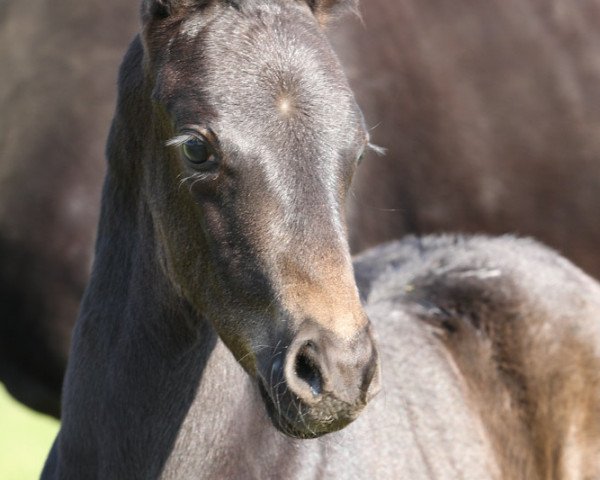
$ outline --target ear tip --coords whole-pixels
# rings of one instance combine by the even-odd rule
[[[359,0],[308,0],[308,4],[312,10],[316,15],[335,16],[348,12],[357,12],[358,10]]]
[[[164,18],[168,17],[171,13],[171,2],[168,0],[142,0],[142,19],[145,21],[155,18]]]
[[[326,17],[336,16],[348,12],[358,12],[359,0],[305,0],[315,15]],[[181,3],[181,0],[142,0],[141,13],[143,21],[147,21],[158,18],[159,19],[168,17],[172,14],[173,4]],[[237,4],[239,0],[228,0],[231,2]]]

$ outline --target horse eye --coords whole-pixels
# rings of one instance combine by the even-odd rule
[[[188,162],[189,162],[196,168],[200,167],[203,168],[213,165],[216,159],[214,153],[205,140],[195,137],[187,141],[182,146],[182,151]]]
[[[361,164],[363,160],[365,155],[365,152],[364,149],[358,157],[356,161],[357,165],[359,165]]]

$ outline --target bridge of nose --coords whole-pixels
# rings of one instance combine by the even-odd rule
[[[321,329],[342,340],[347,340],[355,337],[367,324],[367,318],[362,308],[348,255],[338,254],[337,262],[332,256],[305,262],[289,258],[281,264],[279,275],[280,284],[279,291],[283,306],[296,321],[300,323],[306,320],[313,322]]]

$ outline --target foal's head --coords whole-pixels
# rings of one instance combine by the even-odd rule
[[[274,425],[291,436],[313,437],[342,428],[356,417],[377,388],[378,360],[368,321],[361,307],[355,285],[345,231],[344,204],[351,179],[368,140],[362,118],[341,69],[319,25],[328,15],[344,6],[344,0],[146,0],[143,7],[146,80],[153,104],[146,149],[151,152],[144,164],[144,190],[152,214],[162,264],[176,289],[210,322],[247,372],[256,379]]]

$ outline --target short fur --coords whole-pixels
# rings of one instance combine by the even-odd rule
[[[161,345],[154,346],[157,358],[138,373],[147,376],[146,369],[164,368],[178,387],[136,392],[117,399],[116,418],[92,436],[76,436],[82,451],[97,452],[92,456],[73,457],[69,471],[64,471],[64,436],[83,429],[65,424],[49,459],[43,478],[88,478],[92,468],[99,478],[274,478],[438,479],[461,478],[478,480],[590,479],[600,475],[600,285],[555,253],[531,241],[511,238],[455,237],[408,238],[369,251],[355,259],[356,280],[380,340],[384,389],[357,421],[344,430],[318,439],[301,441],[284,437],[269,424],[255,387],[210,329],[198,332],[185,359],[172,367],[160,362]],[[160,415],[150,422],[146,409],[142,423],[131,424],[137,403],[150,397]],[[131,443],[97,470],[108,446],[103,442],[121,443],[127,438]],[[194,374],[185,380],[177,375],[188,362]],[[115,373],[135,367],[120,365]],[[98,330],[98,341],[109,332]],[[92,408],[85,396],[77,399]],[[83,364],[87,375],[96,375]]]

